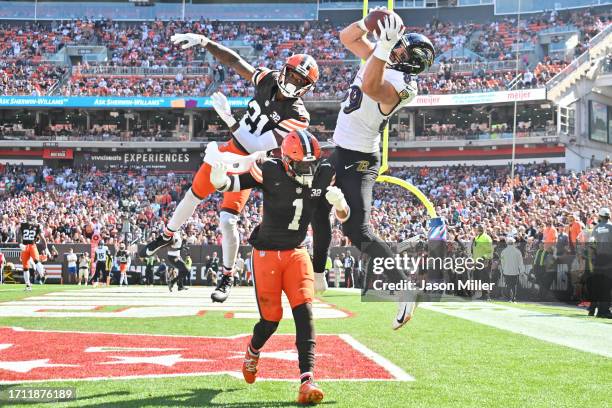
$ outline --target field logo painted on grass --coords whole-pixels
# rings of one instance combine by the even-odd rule
[[[212,375],[226,374],[242,379],[241,368],[245,347],[250,335],[223,337],[180,336],[25,330],[20,328],[0,327],[0,383],[12,383],[55,380],[93,380],[98,379]],[[317,380],[386,381],[410,381],[415,380],[403,370],[346,334],[317,336]],[[297,366],[297,354],[294,343],[296,337],[288,335],[274,335],[263,350],[258,370],[258,380],[296,380]]]

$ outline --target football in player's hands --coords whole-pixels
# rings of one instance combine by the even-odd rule
[[[374,34],[377,39],[380,35],[380,30],[378,22],[384,20],[388,16],[394,13],[394,12],[381,7],[373,8],[364,19],[365,26],[369,32]]]

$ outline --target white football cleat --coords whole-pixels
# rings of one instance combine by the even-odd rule
[[[396,316],[392,324],[393,330],[397,330],[402,327],[412,319],[416,306],[416,302],[398,302],[398,311]]]

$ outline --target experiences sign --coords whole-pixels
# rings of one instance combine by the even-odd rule
[[[94,153],[86,152],[75,152],[75,165],[95,166],[99,168],[145,168],[155,170],[192,171],[196,171],[199,167],[202,161],[202,157],[199,151],[177,152],[150,152],[123,151],[119,152],[98,152]]]

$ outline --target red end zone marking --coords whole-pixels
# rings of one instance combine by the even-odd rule
[[[136,377],[153,377],[192,375],[211,375],[228,374],[242,379],[240,371],[245,348],[250,335],[222,337],[175,336],[51,331],[32,331],[6,327],[0,329],[0,344],[11,344],[0,355],[0,383],[54,380],[75,380]],[[316,379],[321,380],[350,380],[354,381],[387,380],[412,381],[412,377],[395,365],[366,347],[348,335],[317,335],[317,348]],[[299,373],[293,335],[273,335],[263,350],[259,366],[258,380],[296,380]],[[104,348],[118,346],[131,350],[93,353],[84,351],[92,347]],[[167,351],[175,347],[178,351]]]

